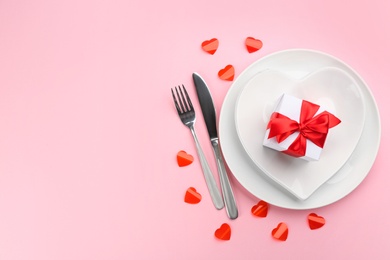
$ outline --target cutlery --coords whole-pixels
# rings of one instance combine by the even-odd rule
[[[199,158],[203,171],[205,180],[213,202],[215,207],[218,209],[223,209],[224,205],[222,198],[217,186],[213,175],[207,161],[197,137],[194,126],[196,120],[195,111],[193,107],[192,103],[186,90],[182,84],[183,89],[179,86],[175,87],[176,97],[172,87],[171,90],[176,109],[183,124],[189,128],[193,136],[196,145],[197,151]],[[185,95],[184,97],[183,90]]]
[[[207,85],[201,76],[197,73],[193,73],[193,79],[197,92],[198,97],[203,115],[205,121],[216,160],[221,184],[223,197],[226,208],[227,214],[230,219],[236,219],[238,216],[238,212],[234,196],[227,173],[224,162],[222,156],[217,132],[216,115],[215,109],[211,94]]]

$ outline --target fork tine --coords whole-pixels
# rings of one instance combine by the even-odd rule
[[[193,110],[193,106],[190,98],[183,84],[182,83],[183,88],[186,98],[188,104],[190,109],[188,110]]]
[[[181,110],[179,106],[173,90],[171,87],[171,92],[174,100],[175,106],[177,110],[178,113],[181,114]]]
[[[182,98],[181,97],[178,91],[177,87],[175,87],[177,99],[178,99],[181,110],[182,113],[186,112],[185,111],[183,104]]]
[[[181,94],[181,100],[182,100],[184,104],[185,110],[183,108],[183,111],[188,112],[189,110],[189,108],[187,104],[189,102],[185,102],[187,101],[183,94],[181,87],[179,85],[180,96]],[[184,86],[183,84],[183,87],[185,90]]]

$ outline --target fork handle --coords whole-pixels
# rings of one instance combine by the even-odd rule
[[[215,139],[211,141],[217,163],[220,181],[222,189],[223,197],[226,208],[227,214],[230,219],[236,219],[238,216],[238,212],[235,199],[227,173],[224,162],[223,161],[219,143],[218,139]]]
[[[216,182],[209,166],[198,139],[194,128],[190,127],[191,132],[195,141],[197,151],[202,168],[205,180],[214,205],[217,209],[221,209],[224,207],[224,203],[222,199],[222,197],[216,184]]]

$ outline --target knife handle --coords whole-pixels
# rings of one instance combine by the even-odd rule
[[[193,127],[190,127],[191,132],[194,138],[198,154],[202,168],[205,180],[212,199],[214,205],[218,210],[223,208],[224,207],[224,203],[221,195],[211,170],[206,159],[199,142],[197,136]]]
[[[238,210],[237,208],[235,199],[227,173],[224,162],[222,158],[222,156],[218,139],[215,139],[211,141],[217,163],[218,170],[222,189],[223,197],[226,207],[227,214],[230,219],[236,219],[238,216]]]

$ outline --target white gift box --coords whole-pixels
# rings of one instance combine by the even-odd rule
[[[283,94],[278,100],[276,108],[274,109],[274,113],[278,113],[290,119],[300,123],[300,117],[303,100],[287,94]],[[269,148],[273,149],[277,151],[286,152],[294,141],[295,141],[300,134],[299,130],[295,132],[290,135],[284,140],[279,143],[276,138],[277,137],[268,138],[270,133],[270,128],[266,130],[263,145]],[[314,161],[319,160],[323,148],[318,146],[310,140],[306,138],[306,148],[304,156],[300,156],[292,155],[309,161]],[[318,110],[313,117],[325,111],[325,108],[319,106]]]

